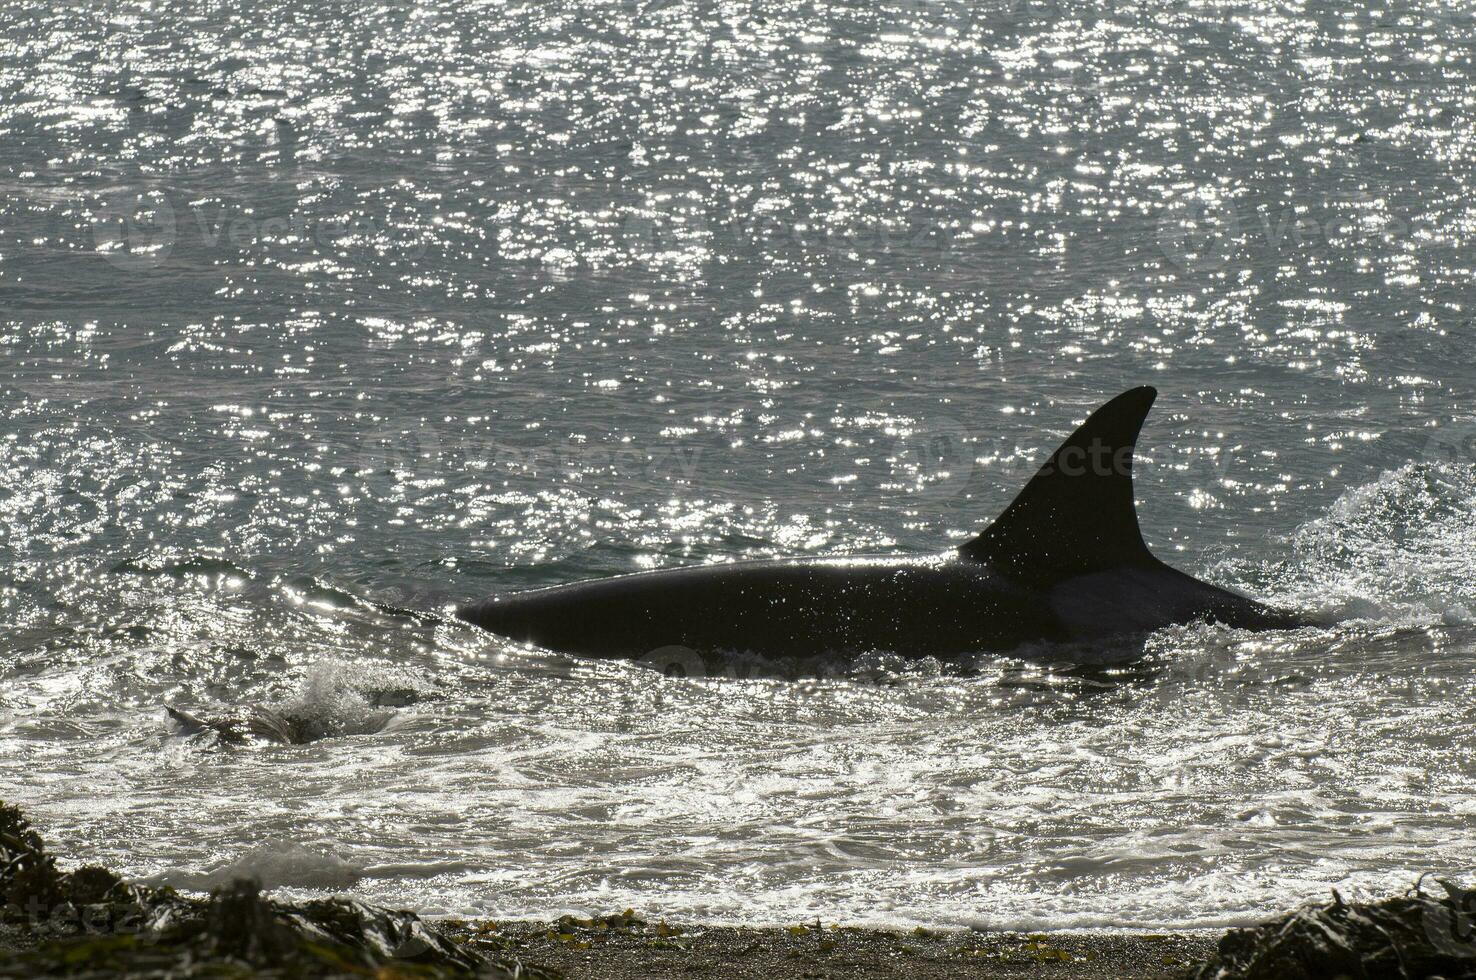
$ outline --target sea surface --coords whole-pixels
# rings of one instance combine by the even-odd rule
[[[22,805],[65,861],[106,863],[136,877],[201,889],[244,871],[291,895],[328,889],[433,913],[525,917],[625,909],[684,920],[1166,929],[1244,922],[1305,899],[1399,893],[1424,871],[1464,877],[1476,860],[1476,69],[1476,20],[1466,4],[1020,0],[538,0],[529,2],[10,0],[0,27],[0,799]],[[947,665],[888,650],[777,661],[742,651],[688,677],[515,647],[446,617],[452,604],[492,593],[652,568],[753,557],[943,552],[984,527],[1066,433],[1104,399],[1142,382],[1161,389],[1136,465],[1142,528],[1156,552],[1188,572],[1342,624],[1264,636],[1190,625],[1114,648],[1034,648]],[[215,719],[269,706],[320,736],[299,746],[182,735],[164,706]]]

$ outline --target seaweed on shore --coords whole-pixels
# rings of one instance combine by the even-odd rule
[[[54,859],[45,853],[41,837],[31,828],[20,809],[0,802],[0,898],[7,907],[46,909],[66,899],[66,876],[57,870]]]
[[[374,975],[445,980],[478,976],[495,980],[550,980],[558,974],[526,965],[508,955],[489,956],[453,941],[411,912],[391,910],[340,898],[286,904],[264,897],[256,881],[238,879],[202,898],[186,897],[171,889],[128,885],[107,869],[86,866],[69,872],[60,870],[18,808],[0,803],[0,977],[235,977],[326,978]]]
[[[1372,903],[1347,903],[1334,891],[1332,902],[1304,907],[1256,927],[1231,930],[1221,939],[1216,954],[1191,974],[1192,980],[1318,980],[1338,977],[1359,980],[1476,980],[1476,891],[1439,879],[1443,895],[1424,892],[1421,881],[1408,894]]]

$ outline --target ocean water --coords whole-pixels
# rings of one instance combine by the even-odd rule
[[[328,889],[436,913],[531,917],[632,907],[674,919],[1156,929],[1240,923],[1310,897],[1391,894],[1425,871],[1462,876],[1476,863],[1476,325],[1471,322],[1476,159],[1472,12],[1456,4],[850,0],[66,3],[15,0],[0,27],[0,796],[25,807],[62,856],[199,889],[244,870],[293,895]],[[1100,401],[1140,382],[1161,388],[1136,467],[1143,528],[1159,555],[1202,577],[1342,623],[1264,636],[1184,626],[1127,649],[1028,649],[954,668],[883,650],[850,660],[732,657],[698,679],[517,648],[442,617],[450,604],[490,593],[647,568],[749,557],[942,551],[987,524],[1058,441]],[[179,734],[164,705],[212,717],[272,706],[325,736],[304,745],[229,745]]]

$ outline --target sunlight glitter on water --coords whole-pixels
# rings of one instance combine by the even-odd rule
[[[244,4],[199,12],[117,0],[100,5],[12,4],[0,29],[0,405],[0,610],[0,795],[22,803],[65,854],[184,882],[254,863],[291,888],[340,887],[400,906],[514,916],[635,906],[669,915],[743,920],[1178,926],[1240,921],[1315,894],[1402,890],[1420,871],[1470,868],[1473,460],[1469,266],[1473,161],[1469,14],[1426,2],[1382,8],[931,2]],[[1148,379],[1163,390],[1136,469],[1144,532],[1160,555],[1213,580],[1352,625],[1265,638],[1192,628],[1155,636],[1141,662],[1078,649],[982,659],[970,677],[882,652],[853,662],[732,659],[706,680],[666,679],[636,665],[577,662],[370,605],[431,612],[482,594],[680,563],[780,555],[942,551],[994,516],[1063,434],[1106,397]],[[287,706],[330,734],[308,745],[226,747],[175,735],[163,704],[213,714]]]

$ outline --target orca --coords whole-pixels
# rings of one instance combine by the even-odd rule
[[[1138,434],[1157,393],[1146,385],[1128,391],[1101,406],[1060,446],[992,525],[951,553],[922,557],[872,556],[744,561],[650,571],[490,597],[456,609],[457,617],[501,636],[556,652],[598,658],[642,658],[667,648],[707,653],[749,652],[782,657],[886,651],[906,656],[955,660],[982,652],[1007,652],[1029,644],[1081,644],[1151,632],[1165,626],[1201,621],[1260,631],[1312,625],[1300,616],[1193,578],[1152,555],[1138,526],[1131,469]]]

